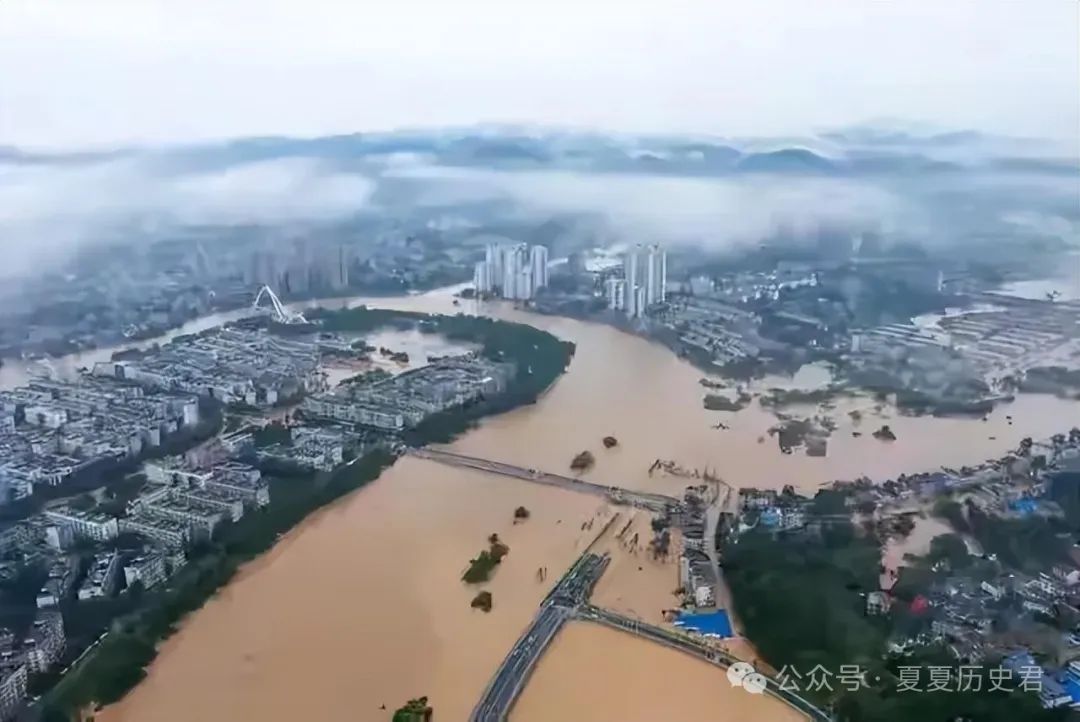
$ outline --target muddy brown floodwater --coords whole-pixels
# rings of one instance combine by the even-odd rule
[[[931,516],[916,519],[912,530],[906,537],[889,539],[883,546],[882,555],[882,564],[884,571],[879,579],[882,589],[891,589],[895,583],[901,567],[906,565],[905,557],[909,555],[920,556],[926,555],[930,550],[932,540],[937,536],[956,533],[946,521]]]
[[[305,521],[267,554],[244,568],[237,578],[165,642],[144,683],[98,717],[105,722],[237,722],[371,722],[388,720],[392,709],[409,698],[427,694],[439,720],[464,721],[496,667],[528,623],[545,593],[596,532],[581,526],[612,512],[597,498],[405,458],[372,483]],[[661,347],[601,325],[524,313],[496,304],[484,312],[536,325],[578,345],[569,371],[535,404],[487,420],[452,445],[456,451],[564,473],[573,455],[588,448],[597,456],[589,478],[628,487],[678,493],[684,480],[646,473],[655,458],[673,459],[686,468],[710,468],[733,484],[778,487],[789,483],[809,492],[827,480],[867,475],[876,478],[979,461],[1013,447],[1024,436],[1042,437],[1069,427],[1077,405],[1050,397],[1024,397],[994,413],[989,421],[898,417],[887,419],[899,439],[891,444],[852,435],[846,411],[867,401],[847,401],[833,413],[840,424],[825,458],[780,454],[773,440],[757,441],[776,420],[755,404],[733,415],[702,408],[701,373]],[[543,662],[514,715],[515,722],[573,719],[646,719],[784,720],[790,712],[769,699],[731,690],[718,670],[675,652],[606,630],[570,628]],[[673,568],[618,560],[596,591],[599,602],[651,619],[671,598]],[[512,548],[490,583],[471,589],[459,581],[463,569],[494,531]],[[365,299],[371,305],[447,313],[469,312],[444,292],[397,299]],[[492,591],[495,607],[489,615],[468,608],[478,587]],[[533,512],[528,522],[512,525],[512,513],[519,504]],[[649,669],[657,684],[632,683]],[[606,450],[600,440],[615,435],[619,446]],[[720,418],[732,426],[728,432],[711,429]],[[547,580],[536,581],[539,567],[549,568]],[[545,707],[563,689],[565,702]],[[604,714],[589,718],[583,704]],[[864,428],[881,421],[864,418]]]
[[[612,722],[658,722],[672,720],[694,720],[698,722],[796,722],[808,718],[771,697],[751,694],[730,685],[723,670],[674,650],[607,628],[583,622],[573,622],[562,631],[538,665],[530,682],[509,717],[510,722]]]

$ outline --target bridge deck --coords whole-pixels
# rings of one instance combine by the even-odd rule
[[[698,639],[617,614],[611,611],[586,604],[574,610],[574,619],[597,623],[624,632],[636,635],[696,657],[725,669],[736,662],[742,661],[720,650],[715,649]],[[791,690],[783,689],[780,683],[770,676],[765,675],[767,680],[766,693],[773,696],[806,715],[815,722],[831,722],[830,716]]]
[[[407,451],[412,456],[454,466],[468,468],[579,492],[601,496],[616,504],[625,504],[660,511],[677,506],[680,502],[676,498],[661,494],[634,491],[615,486],[606,485],[505,463],[446,451],[427,448],[411,448]]]
[[[470,722],[500,722],[506,718],[543,653],[576,608],[585,602],[610,561],[609,557],[585,552],[567,570],[542,603],[539,611],[531,624],[517,641],[496,672],[470,717]]]

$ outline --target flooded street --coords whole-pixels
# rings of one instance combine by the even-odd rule
[[[476,345],[460,342],[455,342],[435,334],[426,334],[414,329],[405,330],[389,329],[365,335],[353,334],[341,334],[345,339],[351,341],[362,338],[370,348],[365,359],[347,358],[332,358],[325,360],[322,365],[330,386],[335,387],[345,380],[360,374],[378,370],[394,375],[426,366],[432,358],[464,355],[476,350]],[[404,352],[408,357],[407,361],[396,360],[381,352],[384,349],[390,352]]]
[[[891,538],[884,544],[882,552],[882,564],[884,571],[880,579],[881,589],[891,589],[897,579],[900,567],[906,566],[905,555],[922,556],[929,552],[932,540],[937,536],[957,533],[944,520],[929,516],[924,518],[916,518],[914,526],[910,534],[902,538]]]
[[[406,458],[371,484],[307,520],[192,617],[164,645],[145,682],[98,718],[106,722],[257,721],[386,722],[394,708],[413,696],[428,695],[438,719],[462,722],[548,589],[592,537],[582,524],[609,512],[598,498]],[[671,459],[686,468],[709,468],[733,484],[780,487],[787,483],[809,492],[828,480],[866,475],[876,478],[979,461],[1015,446],[1023,436],[1043,437],[1073,425],[1077,404],[1046,396],[1027,396],[995,412],[989,420],[906,418],[882,408],[885,419],[875,418],[872,401],[843,398],[830,413],[838,423],[825,458],[781,454],[767,432],[777,418],[754,403],[736,414],[704,410],[700,372],[657,345],[601,325],[524,313],[498,304],[489,311],[500,317],[530,323],[578,345],[569,371],[534,405],[489,419],[450,446],[456,451],[567,474],[572,456],[588,448],[597,457],[588,479],[642,489],[678,494],[687,481],[647,470],[656,458]],[[774,702],[730,689],[719,670],[668,650],[604,629],[572,628],[555,642],[513,715],[515,722],[570,719],[641,719],[785,720],[791,712]],[[675,565],[617,558],[596,590],[596,601],[650,620],[674,600]],[[468,607],[476,590],[460,582],[461,572],[495,531],[512,549],[486,588],[494,594],[494,610],[488,615]],[[367,301],[372,305],[450,313],[468,310],[454,305],[449,292]],[[889,423],[899,439],[887,444],[869,436],[882,423]],[[515,527],[511,515],[518,504],[530,509],[531,519]],[[856,408],[866,410],[858,425],[846,413]],[[619,445],[606,450],[600,441],[610,434]],[[538,583],[535,571],[545,565],[548,579]],[[721,418],[732,427],[728,432],[712,428]]]

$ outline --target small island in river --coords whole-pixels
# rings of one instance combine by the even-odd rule
[[[493,600],[491,592],[487,591],[480,591],[474,598],[471,603],[471,607],[480,609],[486,613],[490,612],[493,606]]]
[[[509,551],[509,547],[499,539],[498,535],[494,533],[489,536],[489,549],[481,551],[477,557],[471,560],[469,566],[462,577],[463,581],[470,584],[480,583],[488,580],[492,572]]]
[[[570,463],[570,469],[577,471],[583,471],[592,467],[595,462],[595,457],[590,451],[586,450],[576,455]]]
[[[886,441],[895,441],[897,437],[888,425],[882,425],[881,428],[873,432],[873,437],[879,440]]]

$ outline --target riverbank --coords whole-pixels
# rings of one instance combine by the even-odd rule
[[[261,719],[265,722],[322,719],[386,722],[387,713],[377,708],[427,694],[441,719],[464,719],[558,574],[581,552],[582,527],[603,505],[589,496],[403,458],[360,491],[311,516],[267,554],[253,562],[163,645],[143,684],[98,717],[107,722]],[[894,478],[901,473],[959,466],[1015,448],[1024,435],[1045,436],[1059,431],[1062,417],[1075,414],[1080,405],[1046,396],[1021,396],[983,421],[967,419],[908,418],[871,400],[841,400],[835,413],[842,418],[825,458],[781,454],[774,443],[758,443],[777,418],[754,404],[736,413],[705,411],[699,371],[661,346],[604,325],[528,313],[504,303],[453,302],[453,290],[382,301],[352,298],[347,305],[383,303],[408,311],[481,314],[534,326],[576,344],[574,361],[560,380],[534,403],[487,419],[449,444],[450,451],[556,472],[586,447],[597,459],[584,478],[638,490],[680,495],[687,479],[647,471],[656,458],[673,459],[686,468],[709,468],[733,485],[781,489],[787,483],[809,493],[834,479]],[[497,600],[489,615],[468,606],[476,592],[460,581],[462,566],[493,531],[513,550],[485,586]],[[647,593],[635,577],[649,574],[630,563],[597,593],[649,618],[672,589]],[[887,422],[899,438],[888,444],[848,433],[859,426],[846,413],[861,408],[869,430]],[[589,669],[597,689],[618,689],[617,671],[598,664]],[[513,510],[522,505],[530,510],[530,519],[513,525]],[[618,438],[618,446],[606,450],[601,440],[608,435]],[[538,567],[550,569],[547,583],[535,580]],[[707,690],[686,690],[696,700],[704,700]],[[639,653],[655,662],[651,645]],[[358,650],[377,663],[358,662]],[[748,719],[771,720],[765,710]],[[719,418],[732,428],[715,430]]]
[[[906,722],[915,719],[951,719],[967,716],[987,722],[1055,720],[1060,718],[1042,708],[1038,697],[1013,682],[997,688],[982,684],[993,664],[973,668],[980,684],[958,689],[954,681],[936,689],[925,685],[925,677],[913,688],[922,694],[905,694],[903,669],[923,669],[931,664],[947,670],[946,680],[956,680],[958,661],[939,648],[927,648],[905,657],[890,657],[887,645],[893,633],[920,623],[918,611],[904,612],[900,601],[890,616],[887,596],[884,609],[871,609],[869,595],[878,591],[882,543],[869,531],[829,517],[823,508],[807,516],[813,527],[780,535],[758,529],[747,532],[725,549],[725,569],[738,611],[749,635],[769,663],[781,669],[792,689],[836,710],[843,719]],[[841,682],[846,668],[861,676],[861,683],[853,686]],[[826,680],[824,687],[813,680]]]
[[[295,475],[272,485],[270,505],[230,526],[211,543],[190,550],[190,562],[162,592],[147,593],[139,610],[114,623],[106,638],[47,695],[46,706],[66,713],[116,701],[144,677],[143,669],[155,656],[157,643],[171,635],[183,617],[201,606],[234,576],[241,565],[269,550],[281,536],[310,514],[375,479],[396,460],[394,454],[382,449],[348,462],[329,473]],[[405,312],[379,312],[362,309],[317,312],[326,329],[369,331],[393,323],[419,324],[426,333],[436,333],[481,345],[484,356],[513,366],[514,372],[502,393],[435,414],[406,432],[406,440],[412,445],[449,441],[483,416],[503,412],[520,405],[531,403],[563,373],[572,355],[572,347],[549,334],[524,325],[476,317],[431,316]]]
[[[276,497],[265,510],[245,516],[207,547],[193,550],[188,564],[172,578],[164,591],[144,592],[144,604],[140,610],[114,623],[108,634],[96,648],[63,677],[45,697],[44,708],[58,710],[63,714],[117,701],[145,676],[144,669],[156,656],[158,643],[170,636],[185,616],[198,609],[232,579],[242,565],[271,549],[280,537],[310,513],[327,505],[378,477],[396,458],[387,451],[378,451],[344,465],[333,473],[290,480],[291,485],[304,484],[303,488],[287,492],[281,484],[275,484]]]
[[[258,313],[248,300],[244,302],[216,302],[211,312],[188,317],[172,325],[147,325],[125,335],[123,339],[111,338],[102,342],[76,343],[69,341],[59,341],[51,348],[40,347],[10,348],[0,358],[0,369],[6,364],[17,364],[24,361],[50,363],[62,358],[100,353],[108,350],[141,345],[174,335],[178,329],[197,325],[205,318],[224,316],[237,317]],[[379,299],[397,298],[407,294],[420,294],[444,288],[451,283],[464,284],[468,272],[435,279],[434,283],[426,283],[418,287],[403,285],[392,287],[353,287],[346,289],[325,291],[318,294],[293,295],[281,300],[285,308],[311,308],[333,302],[360,297]],[[270,310],[270,303],[268,299],[258,308]],[[260,289],[255,289],[248,298],[253,302]]]

